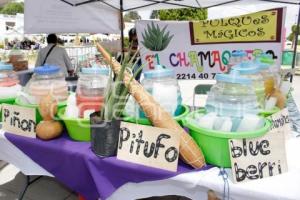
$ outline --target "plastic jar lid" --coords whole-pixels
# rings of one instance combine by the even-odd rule
[[[275,62],[272,57],[272,55],[264,53],[265,54],[260,55],[259,58],[258,58],[261,63],[270,64],[268,65],[273,65]]]
[[[145,78],[156,78],[172,76],[174,75],[174,71],[173,69],[169,69],[165,67],[160,65],[156,65],[154,70],[150,70],[145,72],[144,73]]]
[[[93,67],[89,68],[81,68],[81,72],[84,74],[98,74],[105,75],[109,75],[110,70],[108,68],[100,67],[102,68],[98,67]]]
[[[232,53],[232,57],[243,57],[247,55],[247,53],[245,51],[241,50],[237,50]]]
[[[232,69],[237,71],[242,75],[248,75],[255,74],[259,73],[260,69],[257,63],[251,62],[243,62],[239,64],[232,67]]]
[[[216,76],[216,80],[218,81],[230,83],[235,83],[240,84],[249,85],[253,82],[252,81],[250,78],[242,77],[240,75],[239,71],[233,70],[228,74],[217,74]]]
[[[0,63],[0,70],[13,70],[13,68],[12,64]]]
[[[48,75],[58,73],[60,71],[60,67],[52,65],[44,65],[46,66],[41,66],[37,67],[34,69],[34,73],[38,74],[39,75]]]

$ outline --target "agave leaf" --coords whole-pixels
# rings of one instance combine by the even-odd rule
[[[143,40],[145,40],[146,37],[145,36],[143,32],[142,35]],[[146,34],[146,33],[145,32],[145,34]]]
[[[167,25],[165,26],[164,27],[161,32],[162,35],[165,35],[165,30],[166,32]]]
[[[149,32],[153,32],[151,31],[152,29],[148,23],[147,25],[147,29],[144,31],[148,31],[149,35],[151,33]]]
[[[162,50],[162,45],[163,35],[160,35],[157,40],[156,42],[156,46],[158,51]]]
[[[169,38],[170,32],[168,31],[163,37],[164,42],[165,41]]]
[[[145,35],[146,37],[144,38],[149,39],[150,37],[149,31],[145,30]]]
[[[151,29],[151,33],[155,36],[153,37],[157,37],[159,34],[159,32],[156,28],[154,22],[151,23],[152,28]]]
[[[171,35],[167,40],[164,48],[166,48],[174,36],[175,35]]]

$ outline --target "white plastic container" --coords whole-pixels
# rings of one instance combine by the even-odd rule
[[[15,98],[17,97],[18,92],[20,92],[22,88],[20,84],[19,86],[19,81],[18,77],[14,71],[13,72],[13,67],[11,64],[1,63],[0,64],[0,99],[4,99]]]
[[[179,115],[182,101],[180,89],[178,82],[174,74],[174,71],[171,69],[163,67],[164,66],[157,65],[154,70],[151,70],[144,72],[144,78],[141,83],[148,92],[153,95],[154,99],[164,108],[171,114],[174,116]],[[144,113],[140,110],[140,115],[141,119],[146,117]]]

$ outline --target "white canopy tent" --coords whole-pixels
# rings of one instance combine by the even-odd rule
[[[124,37],[123,30],[119,24],[123,24],[123,13],[127,11],[138,10],[155,10],[175,8],[210,8],[227,4],[237,3],[247,5],[251,4],[254,5],[260,2],[291,4],[292,5],[299,5],[298,26],[300,23],[300,0],[42,0],[25,0],[25,33],[47,33],[54,32],[58,33],[67,32],[78,33],[82,32],[95,33],[116,33],[121,32],[121,39],[123,42]],[[295,67],[295,54],[294,59],[292,67]],[[298,38],[298,34],[296,35],[296,42]],[[297,44],[294,50],[296,52]],[[298,29],[296,33],[300,33]],[[124,49],[123,45],[122,41],[122,49]],[[230,15],[229,10],[227,15]]]

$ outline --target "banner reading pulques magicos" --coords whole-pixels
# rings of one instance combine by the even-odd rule
[[[276,61],[278,66],[280,66],[282,49],[282,33],[284,25],[285,12],[285,8],[273,9],[240,16],[220,19],[197,21],[198,22],[176,21],[138,21],[136,25],[142,60],[145,65],[144,70],[152,70],[157,63],[174,69],[178,79],[214,79],[216,73],[221,73],[226,72],[230,57],[235,50],[245,50],[249,59],[253,59],[255,55],[262,53],[262,52],[271,54]]]

